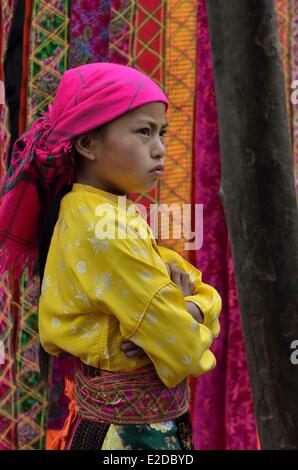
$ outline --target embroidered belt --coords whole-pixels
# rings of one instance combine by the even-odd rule
[[[95,369],[79,362],[75,371],[75,393],[78,415],[84,419],[113,424],[138,424],[155,423],[177,418],[189,410],[190,391],[187,379],[175,387],[169,389],[163,383],[158,376],[153,365],[149,365],[137,370],[128,372],[111,372]]]

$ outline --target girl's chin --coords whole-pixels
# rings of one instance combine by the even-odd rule
[[[155,182],[154,180],[147,184],[139,187],[137,190],[133,191],[130,192],[133,193],[146,193],[151,191],[157,185],[158,179],[156,178]]]

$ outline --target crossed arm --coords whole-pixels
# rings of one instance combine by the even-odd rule
[[[190,278],[188,273],[180,269],[172,263],[165,263],[169,273],[172,281],[179,287],[185,296],[191,296],[194,291],[194,283],[190,281]],[[127,340],[122,343],[121,349],[125,354],[129,358],[140,358],[147,354],[142,349],[132,342]],[[198,323],[203,323],[203,313],[196,303],[188,300],[186,303],[186,307],[188,311]]]

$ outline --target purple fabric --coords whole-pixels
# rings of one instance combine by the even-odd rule
[[[73,0],[72,3],[70,29],[69,52],[69,68],[85,64],[96,62],[104,62],[108,61],[109,45],[109,33],[111,0],[104,0],[100,2],[97,0]]]

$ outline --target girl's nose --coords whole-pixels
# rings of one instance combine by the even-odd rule
[[[161,141],[159,141],[152,152],[152,157],[155,158],[164,158],[165,156],[166,151],[165,146]]]

